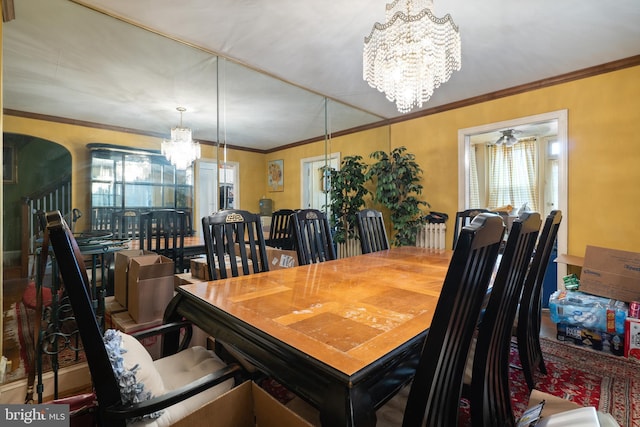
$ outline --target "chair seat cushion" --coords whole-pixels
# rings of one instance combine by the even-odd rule
[[[127,394],[135,394],[135,398],[141,400],[159,396],[189,383],[226,366],[214,353],[199,346],[189,348],[176,354],[163,358],[154,361],[145,348],[137,339],[120,331],[108,330],[105,334],[105,343],[110,347],[120,346],[119,354],[120,360],[112,361],[112,365],[120,367],[121,375],[116,374],[121,380],[121,391],[124,401]],[[135,426],[162,427],[171,425],[232,388],[235,380],[230,379],[210,389],[200,393],[184,401],[162,410],[152,416],[141,418],[128,423],[128,427]],[[113,355],[118,352],[109,350]]]
[[[227,365],[217,357],[215,353],[200,346],[194,346],[173,355],[154,361],[155,369],[161,373],[163,383],[167,391],[176,389],[222,368]],[[164,409],[160,418],[142,420],[132,424],[128,424],[128,427],[136,426],[157,427],[170,426],[207,403],[228,391],[234,386],[234,379],[230,379],[218,385],[196,395],[184,401]]]

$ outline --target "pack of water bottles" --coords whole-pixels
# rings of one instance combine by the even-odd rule
[[[550,297],[549,302],[550,317],[553,322],[582,327],[599,331],[612,333],[623,334],[625,329],[625,320],[628,314],[628,304],[624,302],[585,293],[580,291],[564,290],[555,291]]]

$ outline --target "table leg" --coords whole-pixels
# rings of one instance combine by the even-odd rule
[[[324,403],[320,409],[320,417],[322,426],[369,427],[375,427],[376,423],[376,414],[370,394],[363,388],[347,388],[336,385],[328,387]]]

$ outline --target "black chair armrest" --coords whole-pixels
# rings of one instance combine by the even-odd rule
[[[174,322],[160,325],[141,331],[129,334],[139,340],[150,337],[160,335],[164,335],[171,332],[176,332],[184,328],[184,334],[181,338],[177,351],[178,352],[187,348],[191,340],[193,334],[192,323],[184,321],[182,322]]]
[[[160,396],[138,403],[127,405],[115,405],[104,409],[105,418],[119,420],[137,417],[156,412],[185,400],[201,392],[219,384],[242,373],[242,369],[240,365],[236,364],[231,364],[213,373],[207,375],[187,385]]]

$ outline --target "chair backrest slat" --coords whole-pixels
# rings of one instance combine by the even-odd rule
[[[293,242],[290,218],[295,211],[291,209],[280,209],[272,213],[271,223],[269,231],[269,236],[267,240],[267,246],[273,247],[286,250],[292,250],[294,246]]]
[[[477,216],[470,225],[462,229],[447,272],[440,295],[425,342],[408,398],[403,421],[403,427],[423,426],[425,420],[428,427],[449,427],[457,425],[459,400],[462,392],[462,381],[468,352],[480,311],[484,295],[488,287],[498,254],[505,228],[502,219],[497,215],[484,213]]]
[[[305,209],[296,212],[291,215],[291,219],[293,227],[294,241],[298,258],[298,265],[304,265],[322,262],[336,259],[336,253],[328,221],[326,215],[321,211],[314,209]]]
[[[539,337],[541,317],[542,289],[545,274],[562,219],[562,211],[554,210],[546,218],[541,232],[538,241],[528,274],[525,280],[524,288],[521,296],[518,314],[517,334],[518,348],[525,378],[530,389],[534,388],[533,370],[536,365],[543,362],[540,348]]]
[[[481,213],[485,213],[489,212],[488,209],[478,208],[473,209],[469,209],[462,211],[456,212],[456,217],[455,219],[454,230],[452,248],[455,249],[457,240],[460,232],[463,227],[470,224],[474,217]]]
[[[260,216],[244,210],[224,210],[202,218],[203,232],[209,273],[212,281],[221,278],[227,278],[227,268],[231,269],[231,277],[250,274],[268,271],[268,265],[264,238]]]
[[[140,215],[140,225],[139,236],[140,248],[171,258],[175,264],[175,269],[177,273],[181,273],[185,270],[184,259],[184,238],[187,232],[185,212],[173,209],[162,209],[144,213]]]
[[[356,214],[360,242],[363,255],[364,254],[389,249],[389,243],[385,228],[383,216],[381,212],[373,209],[363,209]]]
[[[513,222],[491,290],[490,296],[479,326],[474,355],[470,396],[472,424],[476,426],[513,426],[515,423],[511,406],[511,397],[509,385],[509,361],[512,329],[518,304],[541,225],[540,213],[526,212]]]

